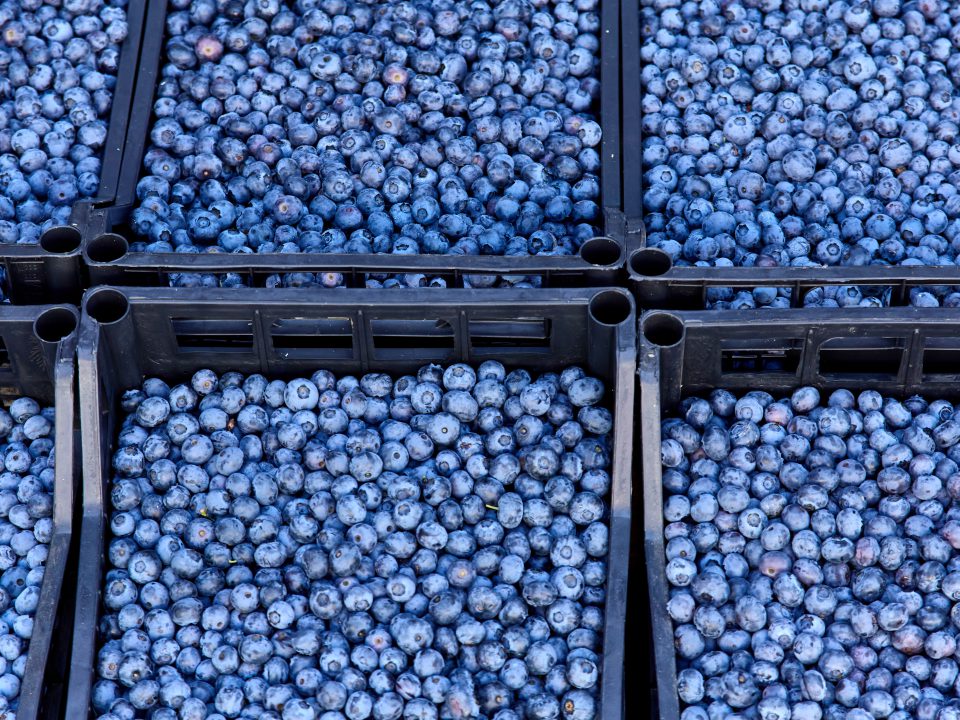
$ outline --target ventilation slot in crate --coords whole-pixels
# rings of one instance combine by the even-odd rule
[[[924,377],[937,375],[960,376],[960,338],[945,338],[926,338],[922,359],[922,372]]]
[[[287,358],[348,359],[353,358],[353,326],[350,318],[344,317],[315,319],[293,318],[275,320],[271,325],[271,336],[274,349],[282,356]]]
[[[220,320],[212,321],[181,318],[172,318],[172,325],[178,346],[182,350],[186,352],[215,351],[228,352],[250,352],[254,345],[252,323],[248,320]]]
[[[796,375],[801,362],[804,342],[800,339],[789,339],[784,341],[776,341],[776,346],[771,347],[775,342],[758,349],[756,341],[746,341],[741,345],[735,341],[723,341],[721,351],[721,373],[726,374],[753,373],[759,372]]]
[[[448,362],[454,360],[456,344],[455,328],[449,321],[441,319],[420,320],[398,319],[375,319],[370,321],[370,329],[374,359],[382,361],[414,361],[420,364],[424,362]]]
[[[828,340],[821,345],[819,352],[819,372],[822,377],[835,376],[863,376],[881,379],[896,379],[899,374],[905,352],[905,340],[901,338],[880,338],[847,337]]]
[[[5,340],[0,336],[0,372],[12,370],[13,366]],[[42,359],[38,357],[35,359],[35,363],[38,367],[42,366]]]
[[[495,348],[504,348],[548,351],[551,346],[551,331],[550,320],[541,319],[471,319],[469,323],[470,342],[474,349]]]

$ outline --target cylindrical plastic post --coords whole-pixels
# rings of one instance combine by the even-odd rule
[[[615,376],[617,370],[613,365],[616,361],[616,356],[608,351],[615,343],[618,327],[632,317],[633,303],[628,292],[617,289],[605,289],[598,292],[590,301],[588,312],[587,341],[587,349],[588,365],[591,371],[611,377]]]
[[[649,278],[657,278],[668,272],[672,266],[672,262],[669,256],[661,250],[654,248],[643,248],[633,253],[629,259],[629,267],[639,305],[643,308],[664,308],[669,301],[669,287],[667,283],[660,281],[650,281]]]
[[[679,373],[664,372],[664,369],[682,368],[684,351],[685,328],[682,321],[677,315],[667,312],[651,312],[644,315],[641,320],[641,331],[640,354],[642,363],[646,355],[655,347],[659,352],[661,401],[666,408],[679,403],[681,390]]]
[[[37,317],[34,323],[34,333],[40,342],[46,366],[52,370],[55,364],[60,341],[77,330],[78,320],[75,311],[65,307],[55,307],[45,311]]]
[[[114,288],[100,288],[88,294],[85,299],[84,308],[87,316],[99,323],[99,331],[112,341],[100,343],[109,349],[111,363],[119,385],[128,387],[136,385],[140,381],[136,365],[131,359],[136,356],[133,348],[137,340],[137,333],[129,309],[129,301],[123,292]]]

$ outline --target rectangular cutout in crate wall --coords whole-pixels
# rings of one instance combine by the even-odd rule
[[[347,317],[333,317],[329,318],[282,318],[273,321],[270,326],[271,341],[274,349],[285,358],[296,358],[326,360],[353,358],[353,344],[354,330],[352,320]]]
[[[827,340],[820,346],[818,361],[819,374],[825,378],[832,376],[868,376],[880,379],[896,379],[902,366],[906,348],[905,338],[887,337],[846,337]]]
[[[0,372],[6,371],[10,371],[14,368],[12,362],[5,339],[0,335]]]
[[[469,334],[471,346],[475,348],[508,348],[534,350],[548,350],[551,346],[551,322],[546,319],[482,319],[472,318],[469,322]]]
[[[928,337],[925,341],[922,356],[922,373],[924,378],[934,375],[960,377],[960,337]]]
[[[456,353],[456,330],[450,320],[439,318],[420,320],[398,319],[371,319],[369,323],[370,349],[373,356],[370,361],[382,362],[389,361],[415,361],[421,365],[430,362],[442,363],[455,361]]]
[[[798,338],[772,342],[759,349],[755,341],[723,341],[721,349],[721,373],[729,375],[760,372],[796,375],[802,360],[804,340]],[[770,347],[776,343],[778,347]]]
[[[18,374],[8,349],[6,338],[0,335],[0,405],[6,407],[15,399],[25,394],[22,384],[17,381]],[[24,349],[29,351],[29,363],[22,363],[30,366],[36,372],[42,372],[46,362],[38,348],[30,346]],[[15,344],[16,339],[12,338]]]
[[[253,348],[253,328],[251,320],[221,320],[211,321],[182,318],[171,318],[172,329],[179,349],[185,352],[217,351],[222,352],[250,352]]]

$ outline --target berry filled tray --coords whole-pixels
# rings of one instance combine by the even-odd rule
[[[955,311],[898,308],[885,310],[757,310],[746,312],[647,312],[641,320],[639,362],[645,543],[659,713],[664,720],[706,718],[719,710],[773,717],[908,717],[937,712],[951,701],[956,674],[954,613],[956,569],[957,393],[960,318]]]
[[[80,252],[82,221],[92,205],[116,200],[146,9],[145,0],[99,0],[83,3],[0,2],[0,166],[0,289],[3,301],[21,304],[79,301],[82,291],[82,268]]]
[[[475,8],[462,4],[438,5],[420,0],[376,5],[330,0],[306,10],[280,3],[228,3],[219,15],[213,2],[197,4],[163,0],[151,3],[117,202],[91,211],[85,222],[84,257],[92,281],[101,284],[252,287],[539,287],[613,284],[618,278],[629,250],[621,211],[619,2],[533,3],[504,2]]]
[[[476,292],[355,290],[318,303],[293,290],[215,290],[97,288],[86,295],[81,325],[79,361],[85,500],[67,717],[96,717],[120,705],[159,715],[262,712],[286,718],[318,718],[329,712],[351,718],[553,717],[614,720],[622,718],[631,492],[630,470],[636,330],[632,299],[624,290],[505,291],[495,300]]]
[[[635,141],[624,144],[625,212],[632,223],[642,225],[645,248],[629,258],[631,283],[651,301],[646,307],[728,309],[807,307],[958,307],[957,237],[960,230],[960,200],[957,196],[958,89],[956,40],[960,19],[958,4],[938,0],[843,3],[819,2],[678,4],[661,0],[629,0],[624,29],[624,136]]]

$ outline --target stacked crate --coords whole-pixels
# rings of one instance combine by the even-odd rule
[[[636,228],[640,241],[628,258],[624,277],[640,308],[635,477],[643,508],[633,536],[636,557],[645,556],[646,572],[631,574],[631,605],[647,602],[634,633],[646,641],[653,716],[671,720],[757,713],[778,718],[781,707],[805,718],[889,712],[872,703],[877,690],[897,697],[896,715],[917,717],[926,709],[908,704],[877,676],[890,671],[895,689],[908,673],[886,653],[876,674],[839,626],[849,621],[850,607],[826,616],[825,654],[835,638],[856,658],[851,682],[833,696],[838,679],[808,656],[797,673],[792,642],[783,638],[780,662],[770,661],[775,678],[763,677],[765,663],[753,664],[753,644],[744,648],[709,635],[697,657],[689,649],[694,612],[712,603],[699,596],[687,619],[670,598],[689,599],[690,583],[675,573],[686,558],[679,549],[704,517],[676,510],[690,500],[676,484],[700,455],[669,456],[691,402],[722,388],[739,398],[752,391],[786,402],[800,388],[816,388],[823,408],[834,390],[877,391],[886,399],[956,400],[958,316],[953,301],[960,274],[948,248],[936,265],[914,259],[903,264],[903,246],[884,248],[884,240],[902,235],[878,231],[872,263],[847,254],[864,237],[878,213],[921,220],[920,231],[952,237],[952,230],[925,220],[923,213],[944,208],[956,182],[945,178],[946,193],[931,192],[929,209],[886,198],[870,207],[859,236],[842,234],[844,254],[825,266],[816,259],[816,247],[830,222],[842,223],[846,211],[806,215],[810,205],[842,187],[845,198],[861,192],[875,202],[874,184],[911,173],[923,183],[936,153],[923,157],[930,144],[914,145],[908,167],[878,155],[906,139],[918,114],[897,113],[913,103],[905,76],[921,78],[931,57],[905,55],[886,66],[869,35],[905,26],[905,42],[915,32],[956,33],[957,13],[950,3],[762,3],[680,3],[634,0],[624,3],[624,205],[628,228]],[[690,236],[708,236],[685,191],[693,187],[710,208],[728,210],[734,223],[722,229],[737,242],[737,254],[699,256]],[[744,251],[737,233],[752,234],[761,208],[770,209],[763,222],[809,243],[808,262],[796,251],[789,264],[757,234]],[[883,87],[876,99],[898,118],[895,128],[874,126],[860,112],[874,83]],[[813,130],[820,120],[853,129],[849,142],[831,146]],[[743,143],[725,131],[732,114],[739,113],[755,126]],[[745,700],[719,688],[739,673],[758,693]],[[787,151],[811,154],[817,172],[785,166]],[[719,558],[697,545],[693,578]],[[723,631],[738,629],[733,600],[716,604],[727,623]],[[761,197],[738,185],[743,167],[761,181]],[[780,114],[784,129],[775,136],[763,135],[763,122]],[[883,633],[854,640],[881,654]],[[826,583],[835,582],[842,607],[850,589],[827,571]],[[830,98],[800,84],[810,78],[829,86]],[[852,105],[834,105],[844,84],[852,89]],[[903,232],[908,253],[923,243]],[[717,79],[721,68],[738,74],[736,81]],[[833,45],[820,41],[835,31],[844,38]],[[957,51],[952,48],[940,59],[952,67]],[[818,672],[828,687],[820,696],[815,686]],[[801,114],[791,115],[792,98],[800,100]],[[719,427],[728,428],[738,418],[723,417]],[[789,50],[782,64],[776,54],[782,46]],[[912,193],[911,177],[904,177],[905,194]],[[941,126],[930,122],[930,143]],[[844,152],[858,141],[857,158]],[[653,169],[670,167],[660,180]],[[949,133],[943,150],[956,142]],[[852,157],[846,165],[830,159]]]
[[[623,701],[636,650],[625,636],[632,505],[632,441],[637,317],[633,298],[623,283],[627,256],[638,245],[639,231],[629,228],[623,206],[622,133],[620,3],[613,0],[580,8],[599,23],[590,79],[600,91],[590,110],[602,129],[597,175],[600,188],[595,237],[579,238],[573,253],[449,255],[445,254],[165,252],[144,252],[138,188],[151,147],[157,99],[166,96],[169,15],[187,8],[202,15],[202,3],[159,0],[144,4],[135,62],[124,66],[131,80],[110,193],[74,209],[71,228],[58,228],[52,236],[73,238],[69,250],[76,280],[70,300],[79,302],[78,389],[82,436],[83,500],[72,562],[76,601],[64,610],[72,627],[68,691],[46,701],[47,716],[91,717],[98,653],[112,629],[103,625],[107,550],[112,538],[110,489],[116,477],[110,466],[122,420],[121,396],[148,376],[179,383],[201,369],[255,373],[287,379],[326,367],[340,375],[374,372],[407,373],[429,363],[500,361],[508,367],[555,373],[574,363],[602,379],[608,388],[603,402],[613,413],[611,489],[606,497],[610,538],[607,566],[596,716],[616,720],[630,714]],[[390,277],[419,278],[423,289],[376,287]],[[241,3],[218,3],[224,12],[242,11]],[[64,281],[42,274],[43,282],[65,288]],[[195,287],[183,278],[202,278]]]

